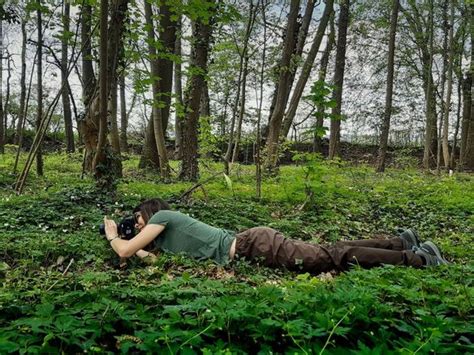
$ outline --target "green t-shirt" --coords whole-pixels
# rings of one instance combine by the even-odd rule
[[[164,225],[165,229],[155,240],[155,246],[166,252],[176,253],[184,253],[192,257],[200,260],[205,259],[212,259],[220,264],[225,264],[229,262],[229,253],[231,245],[235,237],[235,233],[230,231],[210,226],[204,223],[192,218],[185,214],[176,211],[162,210],[153,215],[148,223],[155,224]]]

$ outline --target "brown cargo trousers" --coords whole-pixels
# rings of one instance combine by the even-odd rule
[[[364,268],[376,267],[385,264],[420,267],[424,264],[422,258],[411,250],[407,250],[407,245],[405,240],[396,237],[385,240],[368,240],[342,241],[330,246],[324,246],[285,238],[280,232],[268,227],[255,227],[236,234],[236,259],[243,258],[247,260],[259,261],[264,265],[270,267],[284,267],[290,270],[313,273],[315,274],[332,270],[346,270],[353,265],[359,265]]]

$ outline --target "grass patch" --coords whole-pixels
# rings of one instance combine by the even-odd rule
[[[114,196],[97,191],[90,177],[80,178],[81,155],[45,155],[45,178],[30,174],[24,195],[18,196],[10,189],[16,177],[11,173],[15,157],[8,153],[0,157],[0,294],[0,353],[99,352],[246,353],[250,352],[307,353],[472,353],[474,329],[472,244],[474,187],[472,176],[466,174],[440,177],[409,170],[389,170],[385,175],[377,174],[369,167],[317,161],[310,170],[303,161],[297,166],[283,166],[279,177],[264,180],[262,200],[255,199],[254,166],[235,166],[231,175],[232,191],[221,174],[216,176],[186,200],[177,199],[194,184],[177,182],[163,185],[155,174],[136,170],[137,157],[131,156],[124,162],[124,176]],[[394,234],[397,227],[414,227],[424,239],[431,239],[440,244],[452,265],[429,269],[385,267],[368,270],[354,269],[339,276],[299,274],[241,262],[225,267],[190,260],[182,256],[162,255],[156,265],[146,266],[131,258],[126,269],[120,269],[118,259],[98,233],[98,225],[105,213],[117,219],[126,214],[141,200],[157,196],[171,200],[174,207],[212,225],[233,230],[265,225],[278,229],[289,237],[318,242],[365,238],[380,234]],[[202,181],[223,169],[219,164],[207,163],[202,168]]]

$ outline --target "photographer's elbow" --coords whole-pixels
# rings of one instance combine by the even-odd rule
[[[128,245],[124,245],[116,249],[116,252],[120,258],[128,258],[134,255],[134,251],[130,249]]]

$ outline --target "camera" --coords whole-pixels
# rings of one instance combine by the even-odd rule
[[[124,218],[117,224],[117,231],[119,235],[122,235],[123,239],[129,240],[135,236],[135,221],[133,217],[129,216]],[[99,228],[99,232],[101,235],[105,235],[105,225],[100,223]]]

